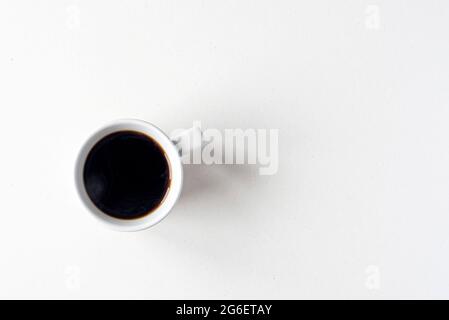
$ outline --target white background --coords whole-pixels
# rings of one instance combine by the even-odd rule
[[[449,1],[420,1],[274,1],[247,0],[131,1],[49,1],[1,0],[0,5],[0,183],[1,205],[0,242],[0,298],[409,298],[449,298],[449,125]],[[142,118],[168,131],[191,126],[194,119],[202,122],[204,128],[279,128],[279,172],[274,176],[259,176],[257,166],[190,166],[185,168],[185,188],[181,200],[166,220],[146,232],[118,233],[104,229],[84,209],[76,197],[73,180],[74,161],[81,144],[90,133],[108,121],[125,117]]]

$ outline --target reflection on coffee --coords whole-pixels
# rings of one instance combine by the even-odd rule
[[[84,167],[83,175],[85,188],[89,197],[96,207],[108,215],[121,219],[133,219],[142,217],[154,211],[163,201],[170,187],[170,167],[165,152],[158,143],[151,138],[141,133],[132,131],[121,131],[108,135],[97,142],[88,154]]]

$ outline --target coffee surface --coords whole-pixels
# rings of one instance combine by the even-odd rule
[[[150,213],[158,207],[164,199],[170,185],[170,167],[165,153],[156,141],[146,135],[132,131],[121,131],[109,135],[100,140],[91,150],[88,155],[85,163],[83,175],[85,187],[88,195],[95,206],[105,213],[113,217],[123,219],[135,219]]]

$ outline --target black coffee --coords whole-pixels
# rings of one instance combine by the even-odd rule
[[[85,163],[83,175],[85,187],[88,195],[97,208],[110,216],[122,219],[132,219],[141,217],[151,212],[161,204],[170,186],[170,173],[169,164],[164,152],[157,142],[145,135],[134,131],[121,131],[109,135],[100,140],[92,149],[88,155]]]

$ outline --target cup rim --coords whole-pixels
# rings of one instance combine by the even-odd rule
[[[143,230],[155,225],[164,219],[171,210],[177,201],[181,192],[183,180],[183,171],[181,159],[178,150],[172,141],[163,131],[153,124],[146,121],[135,119],[119,119],[106,124],[91,134],[86,140],[79,151],[75,166],[75,183],[78,195],[85,208],[98,220],[105,225],[113,230],[126,232]],[[152,138],[161,146],[167,156],[171,174],[170,186],[161,204],[153,211],[142,217],[134,219],[120,219],[108,215],[95,206],[88,195],[85,188],[83,175],[85,162],[88,155],[94,145],[103,138],[112,133],[120,131],[136,131]]]

